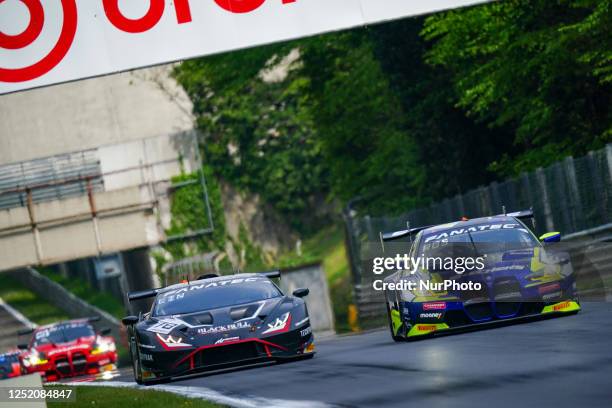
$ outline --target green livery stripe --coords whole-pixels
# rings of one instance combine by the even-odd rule
[[[395,310],[396,309],[391,309],[391,316],[393,331],[394,335],[398,336],[397,335],[402,323],[399,311]]]

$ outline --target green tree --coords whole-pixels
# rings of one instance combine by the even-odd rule
[[[373,52],[373,45],[364,29],[324,36],[313,39],[303,45],[303,67],[301,72],[310,79],[309,91],[318,136],[321,141],[324,157],[330,172],[330,183],[333,194],[345,202],[360,195],[371,211],[379,213],[409,208],[423,202],[424,172],[418,159],[416,145],[411,135],[404,131],[405,116],[396,94],[391,91],[388,80]]]
[[[325,168],[321,159],[321,148],[316,136],[305,90],[309,80],[296,73],[295,66],[282,60],[293,47],[289,44],[270,46],[185,62],[176,69],[175,74],[192,99],[199,129],[204,135],[203,146],[206,159],[217,175],[241,189],[257,193],[288,218],[296,229],[306,228],[310,225],[302,220],[309,215],[309,201],[315,195],[326,190]],[[279,70],[280,77],[264,80],[266,70]]]
[[[513,129],[513,142],[520,152],[515,155],[507,154],[489,167],[502,176],[511,175],[556,161],[568,154],[583,154],[590,149],[601,147],[611,136],[611,73],[610,0],[551,1],[543,0],[514,0],[440,14],[428,18],[422,35],[434,44],[427,56],[428,62],[449,71],[457,97],[456,105],[466,111],[467,115],[495,129]]]

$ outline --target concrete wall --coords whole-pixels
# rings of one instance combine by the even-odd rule
[[[0,266],[0,270],[6,270],[27,265],[50,264],[133,248],[143,247],[157,244],[163,238],[153,208],[155,199],[146,185],[125,188],[108,192],[99,192],[92,195],[98,214],[96,221],[98,230],[91,215],[88,196],[83,196],[33,204],[33,211],[36,228],[31,229],[27,208],[22,207],[0,211]]]
[[[170,65],[141,70],[0,96],[0,165],[116,143],[179,132],[193,128],[193,119],[191,113],[191,103],[186,95],[169,76]]]
[[[334,332],[334,321],[330,297],[324,270],[320,264],[312,264],[291,269],[281,270],[280,286],[284,293],[290,294],[295,290],[301,288],[310,288],[310,293],[305,299],[308,307],[311,325],[314,331],[321,332]]]

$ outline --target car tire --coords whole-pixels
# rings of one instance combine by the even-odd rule
[[[135,340],[133,340],[130,345],[130,354],[132,362],[133,376],[136,383],[143,386],[142,373],[137,348],[138,348]]]

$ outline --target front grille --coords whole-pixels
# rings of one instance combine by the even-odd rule
[[[472,320],[480,321],[489,319],[493,317],[493,312],[486,284],[482,283],[482,289],[478,291],[462,291],[462,299],[466,313]]]
[[[56,370],[62,375],[69,375],[72,371],[67,357],[63,357],[61,358],[57,358],[55,361]]]
[[[87,361],[85,355],[82,353],[76,353],[72,355],[72,362],[74,371],[78,373],[78,372],[82,372],[86,370]]]
[[[254,358],[259,356],[257,345],[251,342],[218,347],[203,350],[196,356],[195,365],[199,367],[231,363]]]
[[[519,312],[522,302],[522,296],[519,282],[514,278],[504,278],[506,279],[496,281],[493,286],[494,297],[496,304],[495,303],[497,314],[498,316],[503,317],[514,316]]]
[[[490,302],[485,302],[481,303],[475,303],[465,306],[465,310],[469,317],[476,321],[480,321],[489,319],[493,316],[493,312],[492,307]]]

